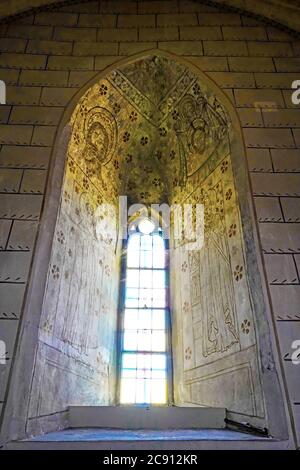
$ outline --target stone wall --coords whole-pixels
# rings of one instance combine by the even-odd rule
[[[299,387],[299,373],[297,367],[291,363],[292,341],[299,338],[300,280],[299,276],[300,252],[299,244],[300,192],[300,110],[291,103],[291,82],[300,77],[300,43],[288,34],[269,25],[236,13],[220,11],[216,8],[190,1],[116,2],[112,1],[69,4],[52,11],[39,12],[0,26],[0,79],[7,83],[7,105],[0,106],[0,227],[0,296],[1,336],[6,342],[8,350],[6,366],[0,364],[1,378],[1,405],[5,404],[8,394],[15,392],[7,387],[18,334],[25,293],[27,289],[36,235],[42,211],[51,153],[60,120],[67,105],[78,90],[107,66],[132,55],[157,48],[191,60],[223,89],[236,108],[242,124],[264,263],[284,382],[290,408],[292,424],[297,422],[298,440],[300,431]]]

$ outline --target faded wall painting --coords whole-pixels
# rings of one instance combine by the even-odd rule
[[[209,167],[209,159],[182,191],[181,200],[186,203],[200,203],[204,205],[204,246],[198,250],[186,250],[187,239],[180,242],[174,241],[171,256],[171,278],[172,306],[175,327],[173,331],[174,342],[175,384],[175,395],[178,402],[202,405],[226,407],[230,411],[243,415],[253,416],[263,420],[264,416],[264,404],[260,380],[260,367],[254,317],[245,258],[242,227],[237,194],[235,187],[228,141],[226,131],[222,131],[224,137],[221,145],[213,150],[213,160],[214,168]],[[187,194],[186,187],[192,192]]]

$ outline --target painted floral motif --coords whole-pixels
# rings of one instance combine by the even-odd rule
[[[224,173],[227,171],[228,167],[228,161],[226,160],[222,162],[221,167],[221,172]]]
[[[140,195],[141,199],[144,200],[149,198],[150,197],[150,193],[146,191],[147,192],[141,192]]]
[[[60,271],[58,266],[57,265],[53,265],[51,270],[53,279],[55,280],[59,279],[60,275]]]
[[[251,323],[250,322],[248,319],[246,319],[242,322],[241,326],[242,332],[245,334],[249,334],[250,330]]]
[[[147,145],[148,141],[148,137],[144,136],[143,136],[140,141],[141,145],[143,145],[143,146]]]
[[[113,110],[114,114],[118,114],[120,112],[121,108],[122,107],[118,104],[120,103],[114,103],[113,108]]]
[[[196,83],[193,87],[193,91],[195,95],[199,95],[201,92],[201,90],[199,84]]]
[[[68,162],[68,166],[69,170],[71,173],[75,173],[75,165],[74,161],[70,159]]]
[[[182,309],[185,315],[186,314],[187,314],[190,308],[190,306],[189,302],[185,301],[184,301]]]
[[[109,265],[105,265],[104,270],[105,274],[108,276],[110,276],[111,272]]]
[[[238,265],[235,267],[234,274],[235,280],[238,281],[242,279],[243,275],[243,266]]]
[[[63,232],[62,231],[58,231],[57,234],[57,239],[60,244],[64,244],[65,240],[65,236]]]
[[[228,190],[225,195],[227,201],[228,199],[228,202],[231,198],[233,193],[232,194],[232,189],[228,189]]]
[[[177,110],[174,110],[172,113],[172,117],[175,121],[176,120],[179,118],[179,114]]]
[[[154,155],[155,155],[155,156],[157,160],[161,160],[162,156],[162,152],[158,150],[157,150]]]
[[[124,131],[123,138],[123,142],[125,142],[125,143],[129,141],[130,137],[130,133],[126,131],[125,133]]]
[[[176,155],[175,151],[173,150],[171,150],[169,155],[171,160],[174,160]]]
[[[130,121],[133,122],[137,120],[138,114],[134,111],[132,111],[129,116]]]
[[[228,236],[231,238],[235,236],[237,231],[237,225],[235,224],[231,224],[231,225],[228,232]]]
[[[163,127],[162,126],[159,130],[160,136],[165,137],[167,134],[167,130]]]
[[[187,360],[187,361],[191,359],[192,355],[192,351],[190,347],[187,347],[185,350],[185,360]]]
[[[107,87],[106,85],[102,84],[99,88],[99,93],[101,96],[105,96],[107,93],[108,88]]]
[[[127,154],[125,158],[126,163],[131,163],[133,159],[133,156],[131,154]]]
[[[188,265],[186,261],[182,263],[181,268],[182,271],[185,272],[187,271]]]

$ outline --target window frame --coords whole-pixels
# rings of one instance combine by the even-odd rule
[[[172,344],[172,327],[170,305],[170,271],[169,240],[164,238],[162,230],[159,225],[158,229],[154,230],[151,235],[157,234],[161,236],[164,242],[165,262],[164,273],[165,271],[166,299],[165,314],[166,352],[162,353],[166,356],[166,380],[167,386],[166,403],[158,404],[144,403],[146,404],[134,403],[130,404],[121,403],[121,383],[122,363],[123,345],[124,325],[125,309],[126,291],[127,269],[127,258],[128,244],[131,234],[138,233],[138,228],[128,234],[126,239],[123,240],[121,251],[120,264],[119,295],[119,301],[117,325],[117,348],[116,371],[116,404],[120,406],[170,406],[174,405],[173,384],[173,367]],[[156,354],[150,351],[147,354]],[[137,353],[143,353],[143,351],[137,351]]]

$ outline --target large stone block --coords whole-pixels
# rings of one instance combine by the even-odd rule
[[[177,40],[179,39],[179,35],[178,28],[174,27],[169,27],[167,28],[140,28],[139,33],[139,40],[142,41],[170,41]]]
[[[22,168],[28,168],[47,169],[49,161],[50,158],[51,148],[39,147],[25,146],[3,145],[0,152],[0,167],[5,168],[13,167]]]
[[[21,53],[25,52],[25,50],[27,42],[25,39],[2,38],[0,40],[0,52],[10,52]]]
[[[15,124],[34,124],[53,125],[57,125],[61,117],[63,111],[63,107],[54,107],[32,106],[13,106],[12,111],[10,117],[10,123]]]
[[[267,275],[268,282],[273,285],[284,284],[297,284],[299,283],[294,261],[292,254],[265,254],[264,257]]]
[[[73,45],[72,42],[52,41],[48,40],[29,40],[27,47],[27,52],[30,53],[37,54],[69,55],[72,53],[72,49]]]
[[[151,13],[149,14],[168,13],[174,13],[178,12],[178,3],[176,0],[166,1],[155,0],[151,0],[149,1],[139,1],[138,4],[138,13],[140,14],[144,14]]]
[[[54,39],[58,41],[86,41],[90,42],[92,41],[96,41],[97,29],[95,28],[72,28],[56,27],[54,31]]]
[[[222,88],[255,88],[256,86],[254,77],[254,73],[249,73],[227,72],[209,72],[208,75]]]
[[[248,51],[247,47],[246,42],[242,41],[203,41],[204,55],[213,56],[248,56]]]
[[[291,46],[289,43],[269,42],[270,43],[264,42],[254,42],[248,41],[249,54],[250,56],[267,57],[293,57],[293,51]]]
[[[6,99],[8,104],[15,105],[36,105],[39,103],[41,91],[41,87],[34,87],[12,86],[7,86],[7,94]]]
[[[36,14],[35,17],[34,23],[38,25],[42,25],[63,26],[74,26],[77,24],[78,18],[78,14],[73,13],[55,12],[51,12],[47,11],[49,12],[41,12]]]
[[[48,126],[44,125],[46,126],[35,126],[32,138],[32,145],[43,146],[49,147],[53,144],[56,131],[56,126]]]
[[[0,172],[0,192],[5,192],[9,193],[14,192],[18,192],[19,190],[22,174],[22,170],[16,169],[1,169]]]
[[[98,41],[106,41],[119,42],[121,41],[126,42],[137,41],[138,39],[138,33],[136,28],[105,28],[101,29],[98,29],[97,38]]]
[[[300,222],[300,199],[298,198],[285,198],[283,197],[280,199],[283,212],[285,219],[286,222]],[[299,236],[300,238],[300,233]]]
[[[0,68],[15,68],[20,69],[18,68],[27,69],[45,69],[47,57],[44,55],[22,54],[12,53],[2,53],[0,56]]]
[[[228,26],[222,26],[223,36],[225,40],[253,40],[251,41],[267,40],[267,35],[264,27],[256,27],[234,26],[235,27]]]
[[[27,250],[32,251],[35,242],[38,226],[38,222],[29,221],[25,221],[15,220],[13,223],[10,234],[6,249],[9,250]]]
[[[183,40],[222,40],[222,34],[220,26],[199,26],[189,27],[181,26],[180,29],[180,39]]]
[[[270,58],[264,58],[260,57],[254,58],[232,57],[228,57],[229,68],[231,71],[242,72],[271,72],[275,71],[273,60]]]
[[[156,42],[152,42],[148,41],[150,42],[138,42],[130,43],[126,42],[122,43],[122,41],[119,45],[119,54],[123,56],[136,54],[140,52],[146,51],[148,50],[155,49],[157,44]]]
[[[28,145],[30,142],[33,130],[33,127],[28,125],[18,125],[0,124],[0,144],[7,144]]]
[[[73,52],[74,55],[81,56],[92,56],[90,55],[98,56],[107,55],[109,56],[118,54],[118,42],[75,42]]]
[[[292,196],[292,197],[300,195],[300,174],[289,174],[289,175],[274,173],[270,174],[264,173],[251,173],[252,186],[254,195],[271,196]]]
[[[240,89],[236,89],[234,92],[237,107],[242,107],[273,108],[281,108],[285,107],[285,106],[282,94],[280,90],[276,90]],[[275,109],[271,114],[276,114],[277,110]]]
[[[278,197],[256,197],[254,198],[257,217],[258,222],[282,222],[284,221],[280,204]]]
[[[274,167],[274,171],[279,172],[300,172],[300,159],[299,150],[293,149],[272,149],[271,154]]]
[[[247,151],[247,156],[249,168],[250,171],[257,172],[271,172],[273,171],[272,162],[269,149],[254,149],[248,148]]]
[[[79,17],[78,26],[83,27],[112,28],[116,27],[117,15],[109,14],[88,14],[82,13]],[[120,14],[119,17],[121,16]]]
[[[202,42],[200,41],[172,41],[168,42],[159,42],[158,45],[159,49],[162,49],[175,54],[182,55],[189,55],[202,56],[203,54]]]
[[[154,27],[156,26],[155,21],[155,15],[150,14],[138,15],[120,14],[122,15],[118,15],[118,19],[117,26],[121,28],[127,28],[148,27]]]
[[[75,94],[75,90],[74,89],[65,87],[59,88],[44,87],[42,91],[40,102],[41,105],[46,106],[66,106]]]
[[[196,13],[169,13],[167,14],[158,14],[157,17],[157,25],[158,27],[163,26],[174,26],[178,25],[183,26],[181,25],[190,26],[194,26],[198,24],[198,21]]]
[[[20,25],[12,24],[8,26],[7,36],[13,38],[36,39],[51,39],[53,32],[53,28],[50,26],[46,26],[24,25]]]
[[[21,70],[20,79],[19,81],[20,85],[25,86],[29,85],[32,86],[49,86],[54,87],[59,86],[57,87],[67,86],[69,73],[66,71],[39,71],[41,72],[33,71],[25,71]]]
[[[50,56],[48,60],[47,68],[50,70],[94,70],[94,57],[73,57],[67,56],[69,57],[59,56]]]
[[[40,215],[41,207],[43,200],[43,196],[32,195],[8,194],[0,194],[0,218],[11,219],[19,219],[34,220],[38,220]]]
[[[212,25],[233,26],[237,25],[237,26],[241,25],[241,20],[240,15],[232,13],[200,13],[202,12],[198,13],[198,20],[200,25]]]
[[[44,192],[47,174],[46,170],[41,170],[29,169],[24,171],[24,175],[22,181],[22,183],[20,189],[20,193],[43,194]]]
[[[247,147],[268,148],[294,148],[295,146],[293,135],[291,129],[244,129],[245,142]]]

